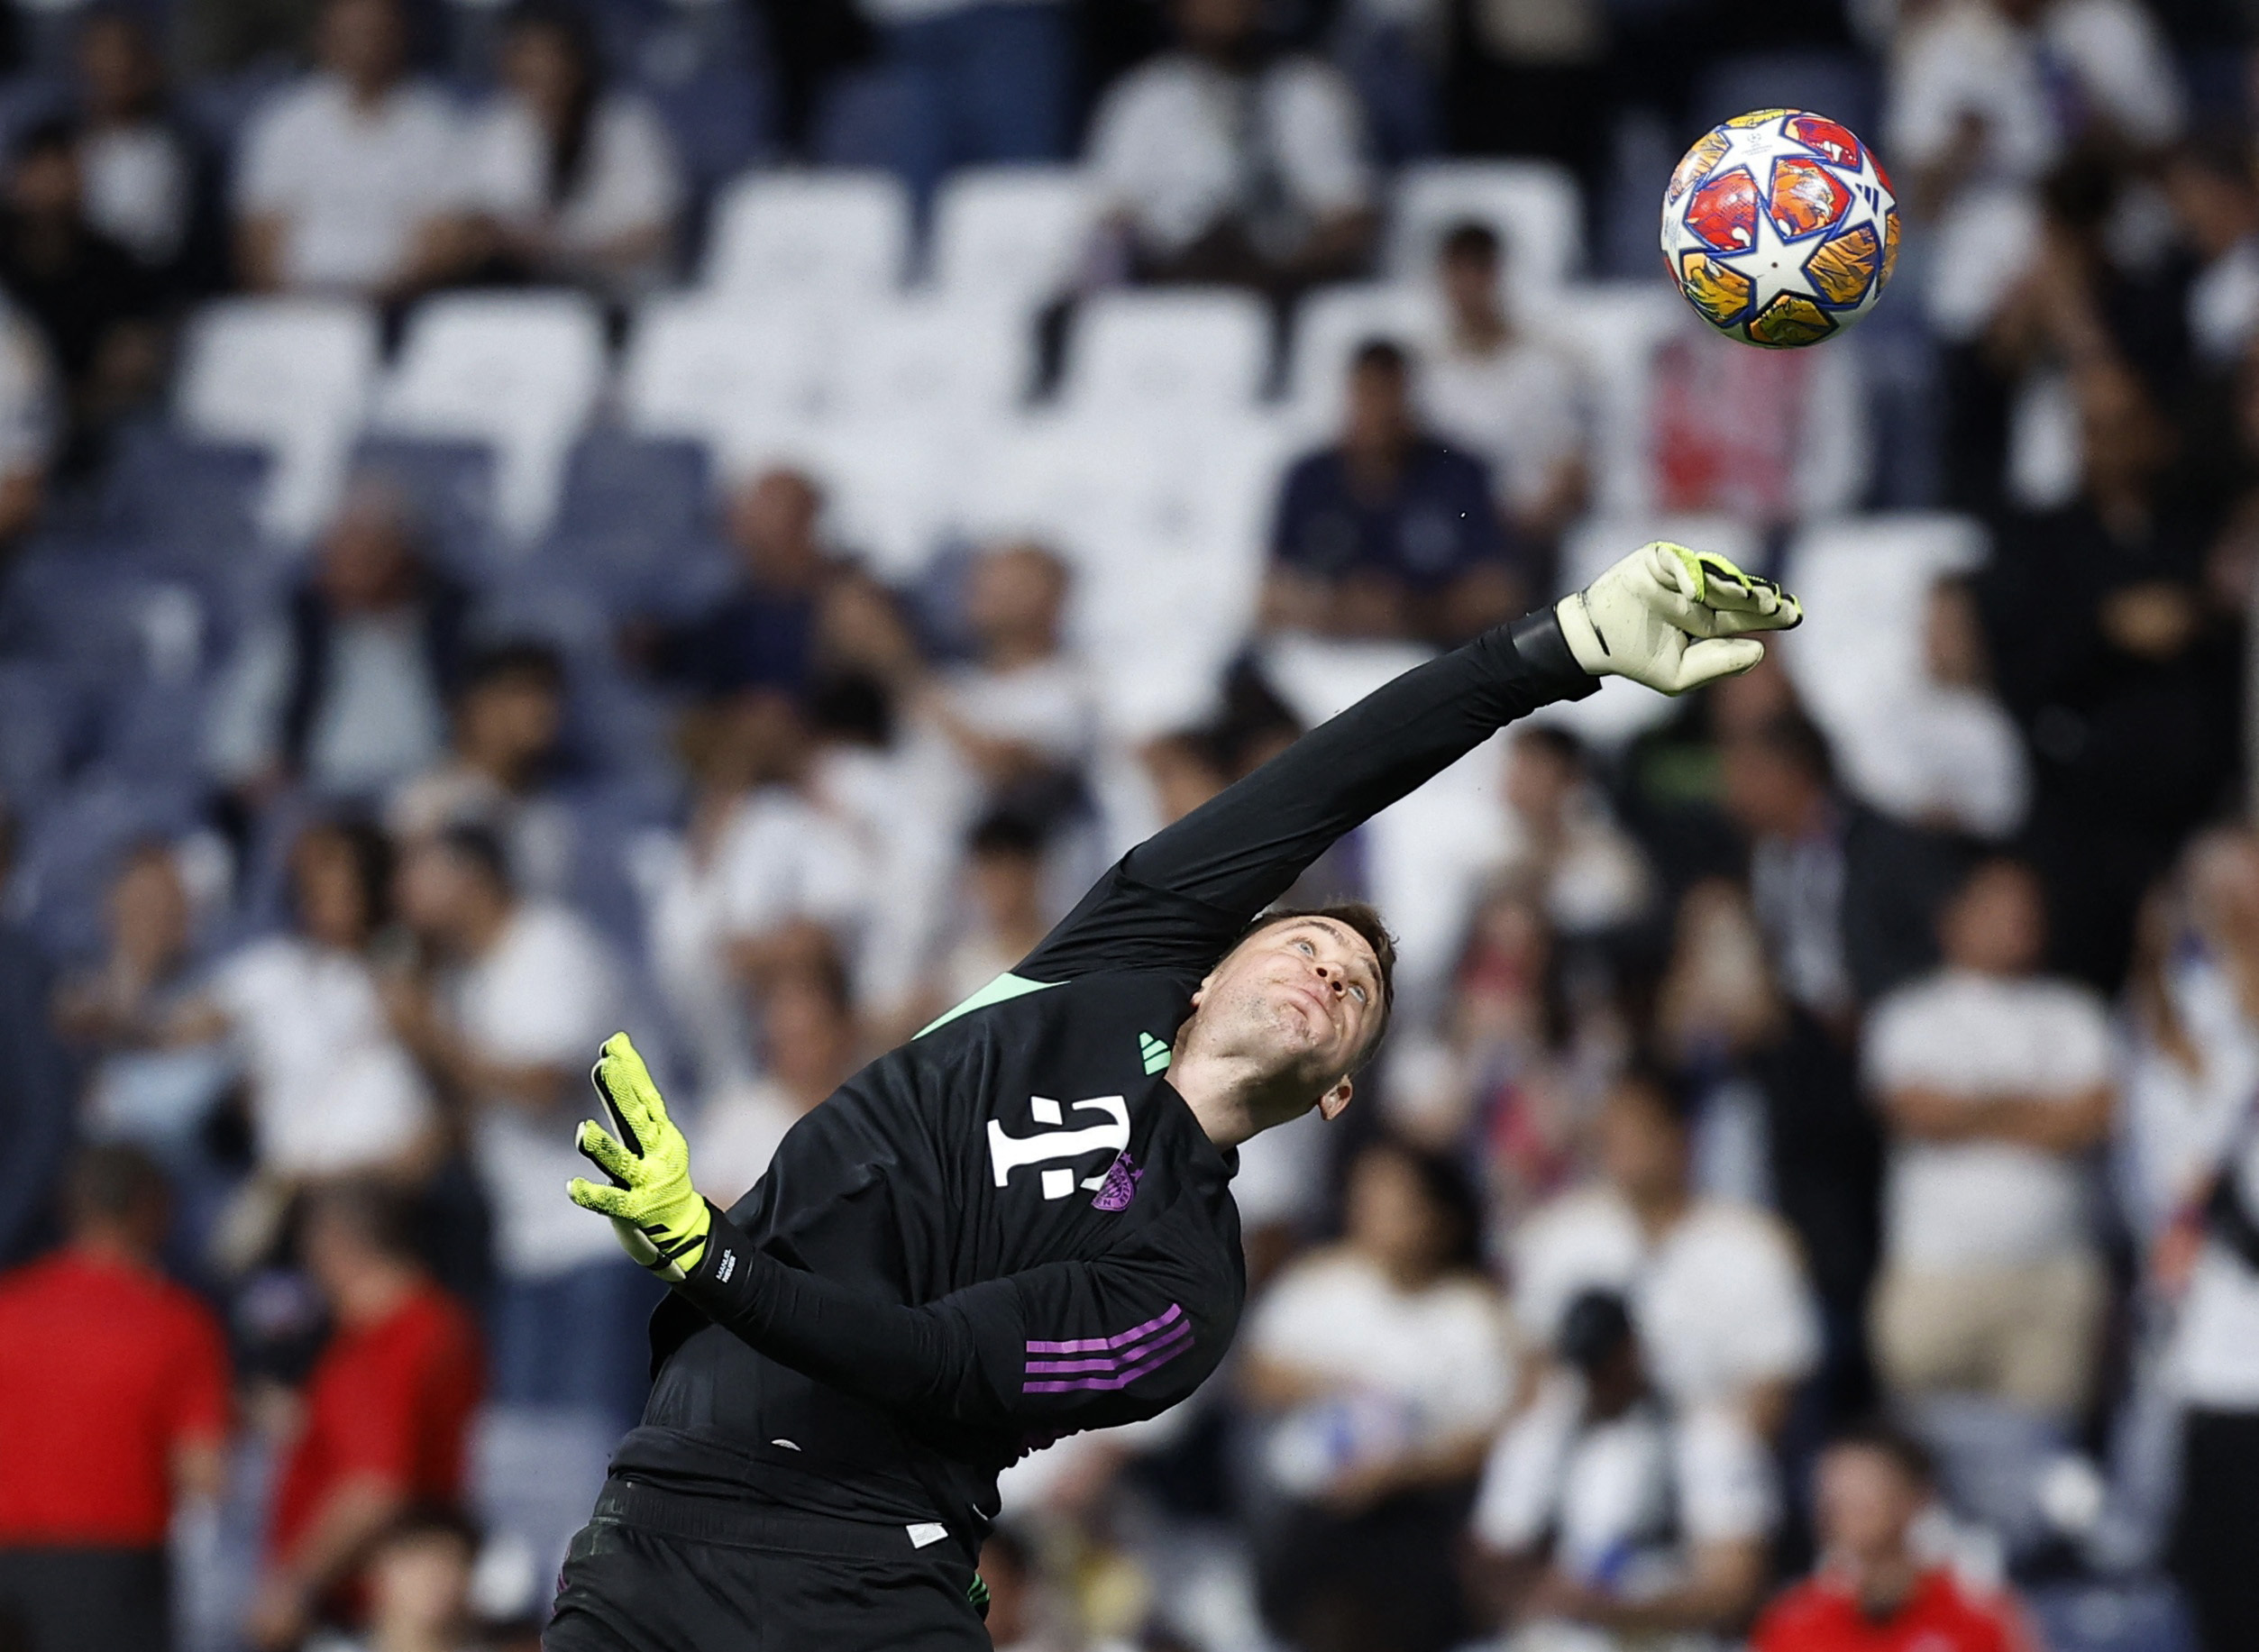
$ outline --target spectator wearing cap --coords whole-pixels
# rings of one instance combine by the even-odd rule
[[[1488,1438],[1512,1397],[1514,1373],[1500,1301],[1477,1264],[1481,1213],[1472,1187],[1450,1161],[1385,1138],[1361,1150],[1349,1168],[1343,1240],[1288,1264],[1250,1314],[1240,1384],[1248,1401],[1268,1421],[1261,1458],[1263,1483],[1285,1506],[1257,1541],[1265,1616],[1292,1645],[1440,1652],[1463,1639],[1466,1621],[1450,1556]]]
[[[451,707],[449,746],[438,762],[394,792],[386,810],[386,828],[398,842],[416,843],[453,825],[478,825],[492,832],[506,846],[515,875],[528,891],[553,895],[564,883],[572,851],[571,816],[544,789],[556,763],[565,714],[565,664],[554,648],[535,642],[508,642],[480,649],[464,664]]]
[[[1914,1440],[1883,1425],[1868,1425],[1841,1434],[1823,1451],[1815,1468],[1812,1502],[1820,1561],[1812,1576],[1787,1591],[1766,1609],[1749,1640],[1751,1652],[2029,1652],[2036,1644],[2012,1597],[1976,1587],[1921,1551],[1916,1525],[1934,1499],[1934,1477],[1927,1456]]]
[[[294,1647],[324,1617],[357,1618],[366,1602],[356,1584],[370,1543],[407,1511],[422,1503],[457,1507],[463,1497],[470,1431],[482,1388],[479,1339],[467,1312],[430,1281],[414,1250],[411,1209],[398,1194],[376,1182],[346,1181],[316,1191],[302,1210],[300,1252],[335,1327],[306,1383],[301,1423],[284,1456],[271,1507],[264,1567],[245,1628],[252,1645],[261,1649]]]
[[[1438,344],[1423,362],[1421,403],[1436,429],[1488,463],[1500,511],[1518,539],[1547,551],[1587,501],[1592,390],[1576,357],[1515,325],[1504,292],[1503,251],[1497,233],[1486,224],[1469,221],[1450,226],[1439,242],[1435,275],[1443,303],[1443,327]]]
[[[610,1229],[558,1196],[583,1162],[574,1149],[574,1124],[590,1109],[586,1077],[593,1053],[627,1018],[620,971],[611,951],[579,914],[554,901],[520,896],[498,840],[480,826],[455,826],[409,851],[397,880],[402,916],[426,954],[422,975],[389,983],[388,1003],[395,1026],[431,1077],[467,1109],[474,1164],[493,1212],[498,1282],[490,1322],[494,1396],[500,1404],[570,1408],[621,1432],[639,1415],[647,1377],[639,1325],[653,1302],[652,1281],[623,1255]]]
[[[206,763],[215,778],[246,803],[258,806],[294,781],[325,798],[368,800],[427,768],[444,744],[446,690],[456,671],[464,602],[462,593],[427,569],[407,503],[383,481],[368,477],[354,484],[324,536],[311,575],[282,608],[250,631],[223,670],[205,726]]]
[[[407,76],[406,22],[397,0],[327,0],[316,36],[318,70],[281,93],[257,115],[244,134],[234,184],[236,261],[242,284],[254,290],[317,290],[384,298],[406,297],[454,272],[470,251],[465,233],[469,158],[460,123],[441,94]]]
[[[1993,859],[1973,871],[1940,919],[1943,968],[1886,998],[1871,1014],[1863,1045],[1864,1075],[1892,1136],[1884,1220],[1884,1269],[1873,1305],[1873,1340],[1883,1381],[1898,1396],[1977,1393],[2067,1424],[2075,1420],[2088,1396],[2107,1288],[2088,1211],[2083,1158],[2108,1136],[2115,1098],[2112,1043],[2106,1007],[2086,988],[2041,973],[2046,931],[2036,878],[2018,862]]]
[[[1697,1196],[1691,1184],[1690,1141],[1683,1091],[1657,1069],[1635,1065],[1617,1080],[1596,1121],[1601,1183],[1561,1196],[1539,1209],[1508,1238],[1515,1319],[1527,1336],[1557,1342],[1568,1306],[1586,1291],[1612,1290],[1625,1298],[1657,1389],[1674,1406],[1719,1405],[1733,1408],[1764,1437],[1774,1435],[1785,1420],[1795,1387],[1817,1366],[1821,1337],[1813,1298],[1791,1238],[1775,1218],[1744,1204]]]
[[[505,19],[498,64],[501,90],[467,133],[471,199],[487,257],[498,271],[546,282],[568,282],[622,298],[650,288],[667,274],[686,188],[674,149],[655,111],[642,98],[608,87],[590,24],[579,10],[553,0],[524,0]]]
[[[1530,1645],[1545,1646],[1570,1625],[1582,1626],[1594,1650],[1647,1645],[1652,1637],[1674,1637],[1670,1644],[1708,1647],[1744,1620],[1764,1586],[1768,1546],[1781,1513],[1770,1452],[1744,1415],[1732,1406],[1673,1404],[1656,1392],[1623,1297],[1595,1290],[1575,1297],[1560,1319],[1553,1367],[1534,1399],[1503,1429],[1487,1460],[1472,1520],[1477,1579]]]
[[[229,1371],[222,1327],[200,1300],[162,1277],[155,1259],[168,1227],[168,1188],[153,1161],[128,1145],[87,1148],[74,1164],[65,1184],[62,1248],[41,1261],[0,1275],[0,1404],[16,1423],[8,1450],[5,1496],[0,1496],[0,1614],[22,1620],[32,1648],[161,1648],[170,1644],[166,1549],[170,1520],[179,1501],[221,1495],[229,1413]]]
[[[1376,338],[1358,348],[1349,367],[1343,424],[1336,442],[1295,461],[1284,478],[1275,518],[1261,617],[1267,626],[1352,639],[1411,638],[1442,643],[1460,642],[1514,613],[1525,590],[1522,578],[1507,558],[1486,466],[1423,431],[1414,413],[1412,361],[1401,346]]]
[[[1131,273],[1140,279],[1240,284],[1285,297],[1312,283],[1355,275],[1368,259],[1377,219],[1364,127],[1355,92],[1339,71],[1312,56],[1271,50],[1262,33],[1258,0],[1174,0],[1169,12],[1177,43],[1122,77],[1103,96],[1093,116],[1087,159],[1101,199],[1124,244]]]

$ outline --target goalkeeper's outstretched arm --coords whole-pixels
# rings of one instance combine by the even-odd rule
[[[1194,812],[1130,852],[1014,973],[1036,981],[1065,980],[1094,967],[1183,963],[1203,970],[1252,917],[1273,903],[1331,844],[1416,789],[1505,726],[1543,705],[1587,696],[1611,673],[1674,695],[1756,665],[1764,647],[1751,633],[1792,627],[1802,617],[1796,601],[1770,581],[1746,574],[1724,560],[1659,541],[1638,551],[1553,607],[1494,630],[1384,685]],[[1178,908],[1161,922],[1155,896],[1174,898]]]

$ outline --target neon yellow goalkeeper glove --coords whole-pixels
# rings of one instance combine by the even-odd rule
[[[704,1250],[711,1219],[709,1208],[691,1182],[688,1142],[672,1121],[644,1061],[626,1035],[620,1032],[605,1042],[591,1079],[612,1118],[617,1136],[591,1119],[579,1124],[577,1149],[608,1176],[611,1186],[574,1177],[566,1190],[575,1204],[611,1218],[624,1249],[640,1264],[671,1282],[680,1282],[696,1268]]]
[[[1554,610],[1573,655],[1590,675],[1619,674],[1674,697],[1726,676],[1746,671],[1763,660],[1764,645],[1746,633],[1789,629],[1802,621],[1801,606],[1775,582],[1745,573],[1725,559],[1667,542],[1653,542],[1611,567],[1584,590],[1561,599]]]

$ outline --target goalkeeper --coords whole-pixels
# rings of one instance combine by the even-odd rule
[[[704,1648],[985,1648],[975,1564],[1003,1466],[1064,1434],[1150,1417],[1189,1395],[1218,1365],[1231,1340],[1246,1293],[1239,1222],[1229,1188],[1240,1143],[1312,1109],[1338,1118],[1389,1020],[1393,943],[1370,908],[1265,910],[1328,845],[1536,707],[1589,695],[1611,673],[1674,694],[1755,666],[1764,651],[1751,633],[1796,625],[1795,600],[1717,558],[1653,543],[1549,611],[1495,630],[1386,685],[1120,861],[1017,968],[851,1079],[790,1132],[761,1182],[725,1215],[693,1192],[686,1145],[625,1036],[608,1042],[594,1073],[613,1127],[582,1124],[578,1145],[604,1177],[572,1182],[572,1200],[613,1219],[628,1251],[675,1286],[652,1323],[655,1383],[643,1421],[619,1446],[592,1520],[572,1544],[544,1645],[553,1652],[692,1652]]]

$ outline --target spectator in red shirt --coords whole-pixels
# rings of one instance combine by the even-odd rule
[[[347,1181],[310,1194],[303,1217],[302,1243],[305,1263],[330,1309],[335,1330],[307,1383],[302,1426],[283,1465],[271,1516],[266,1571],[252,1610],[247,1633],[261,1648],[293,1646],[320,1613],[351,1604],[356,1572],[373,1538],[415,1504],[453,1506],[462,1500],[468,1429],[481,1391],[480,1355],[470,1316],[431,1281],[415,1255],[406,1200],[380,1183]]]
[[[197,1297],[161,1277],[154,1262],[168,1225],[168,1190],[159,1168],[139,1149],[113,1145],[87,1150],[72,1168],[65,1191],[67,1245],[50,1256],[0,1277],[0,1417],[9,1420],[0,1510],[0,1616],[18,1619],[34,1652],[159,1652],[169,1640],[164,1545],[177,1499],[219,1495],[230,1381],[222,1328]]]
[[[1822,1559],[1813,1577],[1783,1594],[1763,1614],[1751,1640],[1751,1652],[2032,1652],[2033,1646],[2012,1597],[1973,1591],[1948,1567],[1924,1560],[1909,1544],[1910,1529],[1934,1494],[1930,1465],[1919,1445],[1879,1426],[1843,1435],[1822,1454],[1815,1477],[1815,1520]]]

